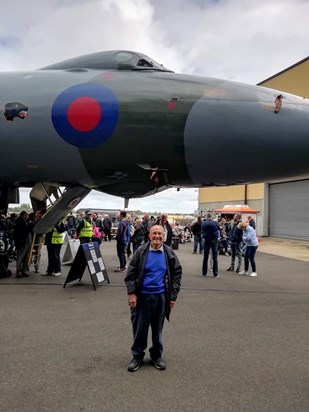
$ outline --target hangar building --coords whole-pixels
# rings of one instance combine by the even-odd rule
[[[309,175],[307,176],[291,176],[291,178],[280,181],[272,181],[256,184],[243,185],[224,187],[215,187],[199,189],[199,211],[203,213],[208,210],[218,209],[228,204],[247,204],[252,208],[261,211],[257,216],[257,231],[259,235],[291,239],[305,240],[309,240]],[[309,98],[309,56],[294,65],[259,83],[258,85],[271,88]]]

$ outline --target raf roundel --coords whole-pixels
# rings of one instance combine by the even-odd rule
[[[119,108],[117,99],[113,92],[108,88],[102,85],[91,83],[86,83],[73,86],[63,91],[55,100],[51,112],[53,124],[58,134],[66,141],[70,144],[82,148],[93,148],[105,142],[113,133],[117,125]]]

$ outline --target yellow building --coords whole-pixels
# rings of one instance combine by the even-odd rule
[[[227,204],[246,204],[260,212],[257,216],[257,231],[259,235],[296,239],[309,240],[309,215],[308,211],[309,199],[309,176],[294,176],[283,181],[274,181],[257,184],[242,185],[236,186],[203,188],[199,190],[199,211],[204,214],[206,210],[211,210],[220,208]],[[294,65],[259,83],[258,85],[309,98],[309,56]]]

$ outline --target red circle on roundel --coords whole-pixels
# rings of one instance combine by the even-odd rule
[[[89,97],[80,97],[72,102],[69,106],[67,112],[68,120],[71,126],[77,130],[81,132],[87,132],[97,127],[98,123],[100,122],[101,116],[101,108],[99,103],[96,99]]]

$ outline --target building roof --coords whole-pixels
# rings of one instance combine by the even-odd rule
[[[284,73],[289,71],[297,66],[298,66],[309,60],[309,56],[305,58],[289,67],[281,71],[274,75],[273,75],[266,79],[258,83],[257,85],[262,85],[270,80],[275,78]]]
[[[247,205],[225,205],[224,207],[219,209],[215,209],[214,211],[218,213],[229,214],[238,213],[255,214],[259,213],[259,211],[251,208]]]

